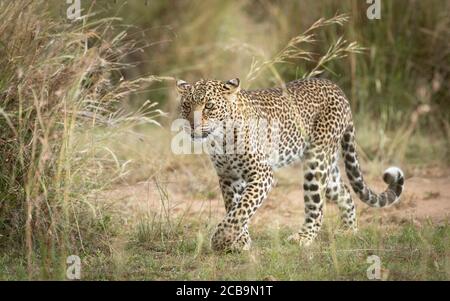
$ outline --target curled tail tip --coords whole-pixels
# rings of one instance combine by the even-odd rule
[[[391,189],[395,194],[395,199],[390,201],[388,201],[388,206],[398,202],[400,198],[400,196],[403,190],[404,182],[404,175],[403,171],[399,168],[394,166],[387,169],[386,169],[383,175],[383,179],[385,183],[389,185],[389,189]]]
[[[393,166],[391,166],[384,171],[383,175],[383,179],[385,183],[389,185],[394,184],[398,184],[403,185],[404,181],[404,176],[403,172],[400,168]]]

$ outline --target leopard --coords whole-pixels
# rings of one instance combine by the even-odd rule
[[[312,77],[283,83],[276,87],[250,90],[242,89],[239,77],[224,81],[220,80],[203,79],[190,83],[180,79],[175,82],[179,103],[179,117],[186,122],[185,130],[193,141],[207,141],[212,137],[222,137],[218,144],[225,147],[232,139],[238,139],[239,152],[211,152],[209,156],[216,172],[225,207],[225,216],[216,227],[210,241],[212,250],[229,252],[250,250],[252,242],[249,232],[249,224],[251,219],[267,197],[274,184],[274,171],[299,161],[303,172],[303,186],[304,218],[300,229],[288,237],[288,241],[303,246],[310,246],[318,235],[322,226],[325,202],[337,204],[340,219],[343,230],[354,232],[358,230],[356,215],[356,207],[347,184],[341,176],[339,163],[342,159],[346,175],[351,188],[361,201],[371,207],[388,207],[398,202],[404,188],[404,173],[399,167],[391,166],[385,170],[382,177],[387,186],[383,192],[377,193],[369,187],[364,179],[356,148],[355,129],[349,100],[339,86],[329,79]],[[263,149],[258,139],[252,139],[256,135],[262,135],[276,147]],[[228,121],[237,122],[240,126],[239,130],[223,131],[223,124]],[[264,120],[267,130],[261,133],[257,130],[262,124],[259,120]],[[276,132],[278,139],[271,139]]]

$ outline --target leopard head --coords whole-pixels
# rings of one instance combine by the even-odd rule
[[[190,127],[186,130],[190,133],[192,138],[197,139],[206,138],[225,122],[229,119],[237,94],[240,90],[240,80],[237,78],[224,82],[215,80],[201,80],[191,84],[179,79],[176,84],[180,99],[180,117],[188,121]]]

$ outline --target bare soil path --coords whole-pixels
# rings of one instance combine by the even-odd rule
[[[188,179],[178,180],[176,172],[172,174],[167,182],[157,182],[153,180],[145,181],[132,185],[119,185],[105,196],[105,200],[114,204],[120,211],[125,224],[132,224],[144,216],[159,214],[163,215],[204,219],[210,219],[215,222],[223,216],[224,210],[221,195],[215,182],[217,181],[212,171],[204,171],[210,174],[211,192],[202,195],[186,192],[190,190],[185,186],[191,181]],[[404,193],[399,203],[389,208],[371,208],[364,204],[353,194],[358,210],[358,217],[360,226],[372,222],[375,217],[384,224],[401,223],[408,221],[420,223],[430,220],[435,223],[443,223],[448,221],[450,216],[450,173],[445,170],[438,172],[430,172],[412,176],[406,179]],[[252,223],[258,226],[276,226],[282,224],[294,228],[300,226],[303,220],[303,194],[299,178],[300,172],[294,166],[278,172],[276,186],[271,192],[268,198],[254,217]],[[366,181],[374,190],[379,192],[384,190],[386,186],[382,181],[369,177]],[[331,203],[326,206],[325,218],[331,214],[337,214],[337,207]]]

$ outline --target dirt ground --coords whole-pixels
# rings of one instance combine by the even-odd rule
[[[160,214],[161,216],[197,218],[217,222],[224,214],[223,202],[218,186],[213,187],[211,193],[201,196],[186,192],[185,182],[177,180],[177,173],[172,173],[167,182],[159,183],[152,179],[132,185],[120,185],[105,195],[105,199],[113,203],[120,212],[125,224],[131,225],[144,216],[153,216]],[[447,221],[450,215],[450,171],[428,169],[406,177],[405,187],[400,202],[389,208],[371,208],[358,200],[357,196],[352,194],[358,210],[358,222],[360,226],[372,222],[375,218],[382,224],[402,223],[406,221],[412,221],[416,223],[422,223],[430,220],[434,223],[443,223]],[[283,225],[294,228],[301,226],[303,219],[303,195],[299,169],[294,166],[283,169],[276,176],[276,185],[263,205],[253,217],[252,224],[258,226],[276,226]],[[382,191],[387,187],[382,181],[370,176],[366,180],[371,188],[378,192]],[[338,212],[335,204],[327,204],[325,210],[325,218]],[[212,171],[206,169],[205,173],[210,173],[211,184],[218,181]]]

